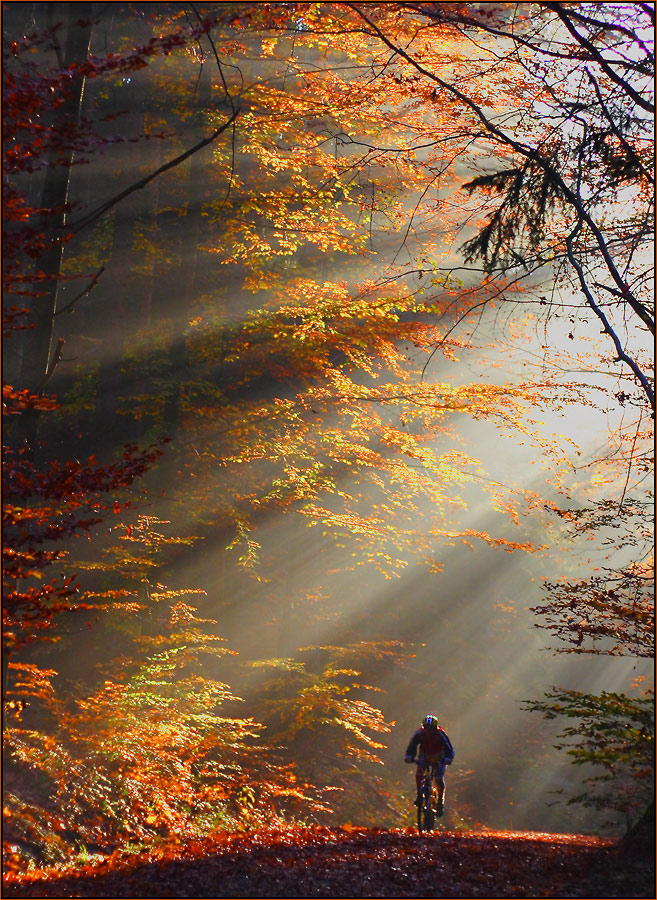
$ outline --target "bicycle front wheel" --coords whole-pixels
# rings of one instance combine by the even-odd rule
[[[432,793],[431,786],[425,783],[419,795],[419,803],[417,811],[417,816],[418,830],[420,833],[432,830],[434,822],[434,814],[432,806]]]
[[[427,805],[422,809],[423,817],[423,829],[420,830],[429,831],[434,830],[435,816],[431,803],[431,798],[427,798]]]

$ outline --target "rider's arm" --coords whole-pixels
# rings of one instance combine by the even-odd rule
[[[454,758],[454,750],[450,740],[446,732],[441,729],[441,735],[445,744],[446,752],[445,759],[451,762]]]
[[[406,756],[415,757],[420,738],[419,732],[416,732],[411,739],[406,750]]]

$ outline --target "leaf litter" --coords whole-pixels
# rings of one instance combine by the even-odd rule
[[[145,849],[129,856],[116,854],[73,870],[39,870],[27,877],[5,876],[4,897],[212,897],[279,898],[434,897],[654,897],[649,863],[625,865],[615,840],[579,835],[500,831],[458,832],[442,831],[421,835],[411,828],[385,830],[345,826],[340,828],[313,826],[226,834],[192,842]]]

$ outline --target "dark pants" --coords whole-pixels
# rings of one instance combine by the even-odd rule
[[[445,794],[445,786],[444,775],[446,766],[445,762],[435,763],[434,772],[434,776],[438,791],[440,805],[444,804]],[[425,760],[419,758],[416,773],[416,787],[419,794],[420,784],[425,771],[431,764]]]

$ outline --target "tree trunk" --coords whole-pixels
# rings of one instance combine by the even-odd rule
[[[632,827],[622,840],[621,847],[623,853],[632,857],[654,857],[655,851],[655,804],[654,799],[640,818]]]
[[[62,239],[65,233],[66,218],[65,207],[67,202],[73,154],[71,149],[61,164],[52,159],[46,172],[41,204],[44,210],[38,227],[42,230],[51,246],[37,261],[36,268],[46,279],[41,283],[37,281],[31,307],[31,321],[35,327],[26,331],[19,385],[35,393],[42,393],[46,387],[50,365],[53,360],[52,343],[60,272],[64,246]],[[68,27],[64,58],[65,66],[83,63],[87,58],[91,36],[92,3],[82,2],[76,3],[70,2],[67,9]],[[79,120],[85,79],[81,77],[71,85],[71,93],[57,110],[54,128],[58,130],[75,129]],[[33,448],[40,414],[33,412],[25,416],[23,440]]]

